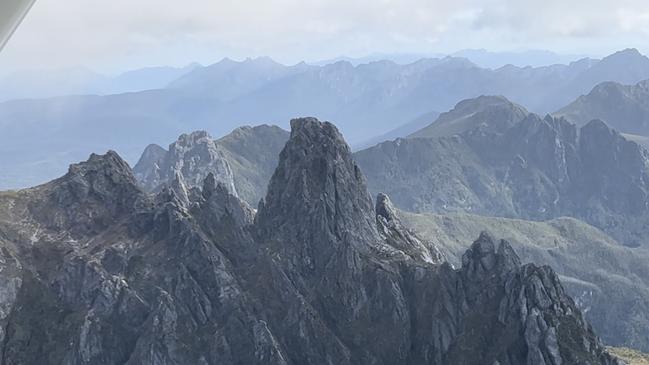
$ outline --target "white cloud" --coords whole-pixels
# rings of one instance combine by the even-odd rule
[[[58,67],[82,64],[101,69],[112,69],[155,64],[180,64],[192,61],[210,62],[224,56],[238,57],[266,55],[288,62],[331,57],[343,54],[360,55],[375,52],[447,52],[465,48],[481,47],[495,49],[546,48],[575,53],[606,53],[615,49],[642,46],[649,29],[649,2],[644,0],[415,0],[164,0],[38,0],[32,12],[0,58],[0,67],[6,70],[18,67]]]

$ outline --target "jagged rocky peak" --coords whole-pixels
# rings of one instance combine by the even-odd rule
[[[35,192],[69,192],[62,195],[54,194],[42,214],[69,225],[48,225],[53,241],[75,229],[83,229],[84,239],[34,243],[27,238],[43,228],[0,220],[2,230],[6,225],[29,231],[0,235],[0,244],[10,240],[21,268],[0,273],[9,280],[22,278],[20,292],[7,296],[4,306],[11,309],[1,324],[0,362],[10,364],[219,364],[290,365],[487,364],[491,365],[614,364],[550,269],[521,265],[509,246],[484,235],[473,245],[459,271],[438,262],[431,247],[404,230],[387,196],[379,196],[375,211],[362,174],[351,157],[349,148],[333,125],[306,118],[292,121],[291,134],[255,222],[251,211],[210,171],[198,187],[188,189],[178,173],[155,204],[134,207],[136,201],[150,196],[140,193],[127,166],[115,153],[92,157],[88,162],[73,166],[66,177],[40,188]],[[69,214],[68,220],[52,215],[48,208]],[[42,196],[25,195],[37,205]]]
[[[211,173],[228,188],[232,194],[237,195],[232,169],[222,149],[206,131],[196,131],[191,133],[181,135],[178,140],[170,145],[168,151],[149,146],[134,169],[135,174],[144,188],[149,191],[158,191],[165,185],[172,183],[179,176],[189,188],[201,186],[206,176]]]
[[[168,152],[155,145],[148,146],[133,171],[139,182],[147,191],[154,192],[160,191],[163,185],[171,183],[176,174],[180,174],[189,188],[200,187],[208,172],[212,173],[234,193],[249,204],[257,204],[265,194],[267,185],[277,165],[279,154],[289,137],[289,132],[272,125],[259,125],[254,127],[246,126],[240,127],[214,141],[207,132],[202,131],[181,135]]]
[[[202,194],[205,199],[209,199],[214,194],[222,193],[225,188],[223,185],[218,183],[213,173],[209,173],[205,179],[203,183]]]
[[[234,224],[233,228],[243,227],[252,224],[255,212],[249,205],[231,192],[228,187],[223,182],[219,181],[213,173],[209,172],[203,182],[201,187],[188,187],[178,173],[168,184],[163,187],[161,192],[157,194],[156,199],[159,205],[166,205],[170,202],[173,206],[172,210],[180,210],[186,215],[192,214],[200,216],[207,216],[215,222],[219,221],[226,216],[229,216]]]
[[[189,207],[191,201],[190,196],[190,190],[185,183],[183,177],[178,173],[176,173],[171,181],[164,187],[162,191],[159,195],[163,195],[165,197],[161,200],[174,202],[180,207]]]
[[[205,179],[202,187],[201,194],[210,215],[220,220],[227,215],[231,218],[236,227],[243,227],[253,223],[255,212],[247,203],[241,200],[236,196],[221,182],[217,180],[213,173],[209,173]]]
[[[485,331],[484,336],[492,336],[508,344],[509,348],[500,354],[478,351],[474,348],[463,348],[457,344],[466,343],[465,334],[461,334],[449,351],[448,363],[456,363],[461,359],[480,359],[481,363],[512,364],[623,364],[608,354],[588,323],[583,318],[572,299],[567,295],[557,276],[552,269],[546,266],[541,267],[531,264],[521,266],[520,260],[508,242],[503,240],[497,241],[489,234],[484,231],[462,258],[462,268],[459,273],[469,311],[479,310],[481,318],[471,324],[479,331]],[[518,326],[518,331],[510,332],[514,323]],[[488,313],[487,308],[493,308],[498,313]],[[525,353],[517,352],[525,348]]]
[[[97,182],[101,182],[104,178],[112,181],[115,183],[123,182],[128,183],[135,183],[135,179],[127,162],[122,159],[115,151],[110,150],[105,155],[91,154],[88,160],[84,162],[73,164],[69,167],[68,173],[63,178],[64,180],[75,179],[82,179],[86,181],[90,184]]]
[[[543,118],[534,114],[530,114],[524,120],[507,131],[503,139],[495,142],[494,149],[498,150],[497,145],[499,144],[509,148],[509,154],[520,154],[526,158],[532,158],[536,162],[543,164],[552,163],[556,165],[560,165],[565,164],[565,161],[561,161],[565,156],[567,145],[574,146],[577,142],[577,127],[562,118],[556,118],[548,115]]]
[[[104,204],[108,207],[125,211],[133,207],[132,199],[140,193],[136,180],[128,164],[115,151],[109,151],[103,155],[92,154],[86,162],[71,165],[67,174],[51,185],[59,187],[52,190],[62,191],[64,186],[67,191],[75,196],[77,201],[83,203],[85,199],[89,201],[96,200]]]
[[[321,234],[341,237],[350,234],[360,234],[358,241],[376,240],[377,236],[374,221],[374,209],[372,200],[367,190],[365,178],[352,158],[350,149],[340,133],[334,125],[328,122],[320,122],[314,118],[292,119],[290,138],[280,155],[279,164],[269,184],[267,195],[260,207],[258,217],[260,225],[281,234],[283,230],[295,230],[315,236]]]
[[[187,183],[191,186],[200,186],[207,175],[211,172],[217,180],[221,182],[228,188],[230,192],[236,195],[236,190],[232,170],[222,150],[217,145],[212,137],[206,131],[197,131],[190,134],[184,134],[179,137],[178,141],[172,144],[169,149],[169,166],[173,172],[180,172]]]
[[[383,193],[378,193],[376,201],[376,211],[377,217],[380,217],[387,222],[392,222],[398,220],[396,209],[393,205],[390,199],[387,195]]]
[[[196,131],[189,133],[185,133],[179,136],[178,140],[174,145],[175,149],[190,148],[196,145],[201,144],[209,143],[209,141],[213,140],[208,132],[203,130],[198,130],[200,131]]]
[[[527,138],[544,137],[554,135],[561,139],[569,139],[573,142],[577,134],[577,127],[573,124],[567,122],[564,118],[547,115],[544,117],[534,114],[529,114],[518,124],[517,124],[508,130],[509,135],[508,138],[515,137],[515,133],[521,133],[520,138]]]
[[[509,243],[503,239],[498,242],[487,232],[482,232],[480,236],[465,253],[462,258],[462,270],[466,273],[468,278],[483,278],[488,276],[495,270],[505,273],[516,269],[520,267],[521,263],[519,258]]]
[[[150,144],[145,149],[142,155],[134,167],[133,171],[136,178],[144,187],[156,186],[160,184],[160,173],[161,166],[168,152],[168,151],[156,144]]]
[[[459,364],[521,364],[542,365],[554,363],[614,364],[614,360],[605,351],[549,268],[521,267],[517,256],[505,241],[497,243],[487,234],[482,235],[465,256],[462,268],[457,271],[442,263],[442,256],[403,227],[387,195],[378,195],[376,208],[372,207],[362,175],[350,157],[349,149],[333,125],[306,118],[292,121],[291,137],[281,155],[278,168],[271,181],[266,200],[262,203],[255,223],[261,243],[322,323],[336,335],[333,348],[343,347],[348,354],[339,363],[376,364],[404,363]]]
[[[397,209],[395,208],[387,195],[381,193],[377,195],[376,204],[376,214],[377,226],[381,235],[390,246],[405,253],[414,259],[423,261],[432,264],[438,264],[446,261],[440,250],[431,242],[425,243],[411,231],[403,225],[398,215]]]
[[[105,227],[112,223],[113,219],[137,209],[137,205],[144,197],[128,164],[115,151],[110,151],[103,155],[92,154],[87,161],[71,165],[67,174],[60,178],[42,186],[35,188],[38,194],[43,194],[44,198],[31,204],[30,209],[34,215],[48,226],[56,228],[68,228],[74,231],[93,231],[97,228]]]

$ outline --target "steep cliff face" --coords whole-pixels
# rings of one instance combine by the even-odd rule
[[[147,147],[134,168],[134,174],[143,188],[148,191],[157,192],[165,185],[169,184],[179,176],[188,187],[200,187],[205,177],[210,173],[242,199],[255,206],[265,194],[268,182],[277,165],[279,153],[288,139],[288,132],[276,126],[262,125],[254,127],[241,127],[216,141],[204,131],[197,131],[190,134],[181,135],[177,141],[171,144],[168,151],[157,145],[151,145]]]
[[[386,196],[379,197],[376,209],[367,191],[364,178],[335,126],[312,119],[293,120],[292,131],[257,215],[212,173],[206,176],[201,187],[189,187],[180,178],[153,197],[140,191],[128,166],[115,153],[92,157],[89,161],[72,167],[68,175],[51,183],[28,190],[0,194],[0,237],[4,294],[0,298],[2,363],[7,364],[485,364],[614,364],[549,267],[523,266],[509,245],[483,234],[464,256],[459,270],[445,263],[437,247],[404,228]]]
[[[409,211],[441,213],[458,212],[537,220],[543,220],[566,216],[579,218],[605,231],[624,244],[631,246],[648,245],[646,223],[649,218],[649,155],[646,150],[608,127],[601,121],[595,120],[579,128],[563,119],[530,114],[522,120],[504,129],[476,127],[450,137],[401,139],[383,144],[355,153],[354,157],[368,177],[370,192],[387,192],[398,207]]]
[[[503,364],[534,363],[595,363],[611,361],[601,350],[591,351],[586,347],[597,348],[597,341],[550,269],[531,266],[521,267],[517,256],[505,241],[497,243],[487,235],[481,236],[463,258],[462,268],[455,272],[448,264],[441,264],[437,248],[429,244],[427,251],[418,239],[408,240],[413,234],[402,228],[386,196],[379,196],[376,226],[371,223],[373,212],[365,193],[365,181],[333,126],[312,120],[293,120],[292,136],[280,159],[280,165],[270,184],[268,199],[260,208],[257,223],[261,230],[262,241],[268,242],[273,256],[307,299],[325,315],[325,322],[348,348],[358,350],[351,353],[352,363],[499,363]],[[376,239],[375,229],[385,233],[386,226],[394,230],[388,239]],[[565,341],[573,331],[582,332],[582,338]],[[312,226],[311,219],[321,224],[316,232],[302,228]],[[366,232],[360,236],[354,236],[354,232]],[[283,212],[298,212],[289,216]],[[562,357],[561,352],[573,354]]]
[[[3,220],[2,233],[3,252],[13,257],[18,271],[13,282],[20,284],[7,304],[2,352],[4,364],[201,364],[242,363],[263,364],[279,354],[256,305],[243,288],[233,262],[244,256],[254,260],[253,240],[244,228],[252,223],[253,211],[210,174],[203,189],[191,189],[182,194],[176,189],[164,189],[154,199],[140,191],[127,165],[112,153],[104,156],[94,156],[87,162],[73,167],[69,175],[50,184],[2,197],[2,206],[13,220]],[[67,212],[82,212],[59,224],[52,224],[49,217],[69,217]],[[123,211],[107,204],[113,202],[129,202],[130,208]],[[103,192],[112,194],[106,204],[100,204]],[[33,205],[40,214],[31,213],[22,207]],[[83,230],[66,228],[69,221],[71,227],[90,227]],[[61,197],[69,197],[65,204],[60,203]]]
[[[215,142],[213,138],[205,131],[198,131],[181,135],[178,140],[170,145],[168,152],[164,153],[159,146],[152,145],[148,147],[134,169],[135,175],[145,189],[149,191],[158,191],[166,184],[172,181],[176,176],[180,176],[189,186],[199,186],[208,174],[212,174],[229,189],[229,191],[236,195],[236,190],[231,166],[225,157],[224,152]]]

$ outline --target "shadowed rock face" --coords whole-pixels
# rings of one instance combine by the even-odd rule
[[[115,155],[96,156],[74,168],[63,180],[15,193],[0,193],[0,238],[5,295],[0,297],[1,352],[3,364],[488,364],[614,364],[549,267],[522,266],[509,244],[484,234],[468,249],[458,270],[441,261],[437,248],[405,230],[386,196],[379,197],[376,212],[362,175],[335,126],[312,119],[293,120],[292,130],[257,216],[211,173],[200,188],[185,186],[180,180],[153,197],[140,191],[128,166]],[[45,217],[62,215],[60,204],[50,202],[69,197],[71,209],[92,213],[66,216],[62,224],[52,224]],[[67,229],[78,220],[90,228],[74,231]],[[41,216],[24,207],[40,203]]]
[[[388,244],[403,251],[412,257],[420,259],[430,263],[441,263],[447,260],[435,245],[428,244],[424,242],[409,230],[405,228],[392,203],[387,195],[381,193],[377,196],[376,209],[376,220],[378,228],[382,238],[386,240]]]

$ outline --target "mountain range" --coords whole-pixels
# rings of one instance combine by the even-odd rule
[[[448,213],[457,212],[537,220],[554,219],[565,215],[578,218],[603,230],[628,247],[646,246],[647,195],[649,176],[649,154],[644,148],[597,119],[579,127],[560,117],[547,116],[543,118],[500,96],[482,96],[460,102],[454,109],[441,115],[436,121],[405,138],[390,141],[356,152],[354,156],[368,178],[369,188],[373,193],[388,192],[398,207],[414,212]],[[219,140],[214,140],[204,131],[181,136],[167,151],[156,145],[150,146],[135,167],[136,176],[147,190],[156,191],[177,174],[183,175],[190,186],[198,186],[207,173],[212,172],[221,181],[246,191],[241,197],[253,206],[264,195],[267,182],[276,164],[275,156],[288,138],[288,133],[277,127],[261,126],[240,129]],[[224,160],[228,165],[221,168],[208,168],[201,164],[217,164]],[[150,150],[158,151],[156,157],[152,159]],[[152,183],[143,176],[155,176]],[[202,155],[200,151],[214,151]]]
[[[384,143],[353,154],[373,194],[389,192],[404,219],[404,227],[412,228],[427,242],[432,242],[452,264],[459,265],[469,242],[483,230],[489,230],[510,241],[524,262],[550,266],[558,271],[569,293],[607,343],[649,350],[649,316],[649,275],[644,264],[649,255],[645,238],[647,215],[642,211],[647,170],[646,151],[599,122],[592,122],[580,130],[566,121],[551,117],[541,118],[502,97],[483,96],[472,100],[465,100],[411,137]],[[158,191],[165,186],[200,187],[200,178],[210,171],[218,177],[217,171],[200,166],[213,166],[218,157],[231,173],[216,179],[231,184],[248,203],[254,206],[264,194],[273,169],[279,163],[274,159],[254,160],[254,156],[275,156],[290,136],[278,127],[261,126],[252,128],[247,127],[219,140],[205,138],[205,131],[181,136],[168,151],[183,150],[183,155],[164,151],[161,147],[151,146],[147,150],[163,151],[159,160],[152,160],[146,152],[135,168],[135,177],[150,191]],[[158,179],[152,186],[146,177],[161,166],[175,166],[165,179]],[[201,143],[186,145],[187,136],[200,136]],[[183,168],[197,155],[196,171]],[[232,141],[228,146],[221,146],[224,140]],[[209,155],[202,151],[222,151]],[[240,194],[244,190],[255,194]]]
[[[622,364],[607,352],[551,268],[522,263],[508,242],[483,233],[462,256],[459,269],[447,262],[439,249],[405,229],[388,197],[381,194],[373,205],[363,175],[335,126],[312,119],[293,119],[291,135],[282,151],[265,196],[256,213],[208,173],[200,189],[173,184],[152,196],[141,191],[127,163],[114,152],[91,156],[88,161],[70,166],[67,175],[39,187],[0,194],[0,235],[2,262],[0,308],[2,359],[5,364],[242,364],[451,364]]]
[[[0,75],[0,101],[23,99],[45,98],[69,95],[82,95],[86,94],[101,95],[115,94],[165,88],[171,83],[183,77],[191,71],[203,68],[199,63],[193,63],[183,67],[161,66],[138,68],[112,75],[100,73],[81,66],[58,69],[36,69],[16,71]],[[398,64],[409,64],[424,58],[443,58],[447,56],[466,58],[480,67],[495,69],[510,64],[522,67],[528,66],[537,67],[568,63],[586,57],[575,55],[563,55],[547,51],[535,50],[516,52],[493,52],[481,49],[474,49],[455,52],[447,55],[443,54],[401,53],[397,54],[379,53],[360,58],[340,57],[323,61],[309,62],[309,64],[323,66],[341,61],[349,62],[355,66],[380,61],[391,61]],[[197,72],[192,78],[196,78],[200,74],[209,75],[212,66],[205,67],[207,70]],[[240,63],[226,58],[221,62]]]
[[[498,52],[481,49],[467,49],[452,53],[451,55],[457,57],[465,57],[481,67],[496,69],[508,65],[512,65],[520,67],[540,67],[561,64],[568,64],[575,60],[587,58],[587,56],[570,54],[561,54],[545,50],[533,50],[502,52]]]
[[[104,95],[125,93],[164,88],[171,82],[201,66],[197,64],[191,64],[184,67],[171,67],[167,66],[149,67],[131,70],[114,76],[109,76],[98,73],[83,67],[77,67],[54,70],[31,70],[19,71],[0,77],[0,101],[6,101],[18,99],[28,99],[47,98],[70,95]]]
[[[565,216],[576,217],[603,230],[625,245],[649,247],[646,228],[649,217],[649,152],[634,142],[628,140],[601,121],[595,119],[580,128],[561,118],[547,116],[542,118],[533,113],[525,114],[523,109],[502,99],[499,106],[481,102],[485,97],[459,103],[457,107],[421,132],[433,138],[419,138],[417,132],[410,138],[386,142],[356,153],[355,158],[368,178],[370,192],[388,192],[398,207],[409,211],[441,213],[458,212],[536,220],[544,220]],[[448,136],[449,125],[456,134]]]
[[[11,101],[0,103],[0,123],[3,133],[0,137],[0,163],[7,169],[0,182],[0,188],[19,188],[44,182],[63,172],[70,162],[82,159],[95,150],[115,149],[133,164],[149,142],[164,145],[182,133],[191,130],[205,130],[215,136],[222,136],[241,125],[271,123],[286,127],[285,121],[297,115],[314,115],[326,120],[335,120],[353,146],[367,146],[367,142],[391,131],[433,111],[448,110],[461,100],[482,95],[502,95],[534,112],[555,112],[602,82],[609,81],[632,84],[649,78],[649,59],[635,50],[625,50],[599,60],[583,59],[570,64],[535,67],[506,66],[496,69],[482,68],[464,58],[452,57],[419,60],[413,63],[402,65],[389,61],[379,61],[355,66],[345,61],[319,66],[302,63],[287,67],[267,58],[250,59],[240,62],[224,60],[208,67],[197,67],[169,82],[165,88],[116,95],[59,97],[48,99]],[[22,141],[38,144],[40,149],[24,148]]]

